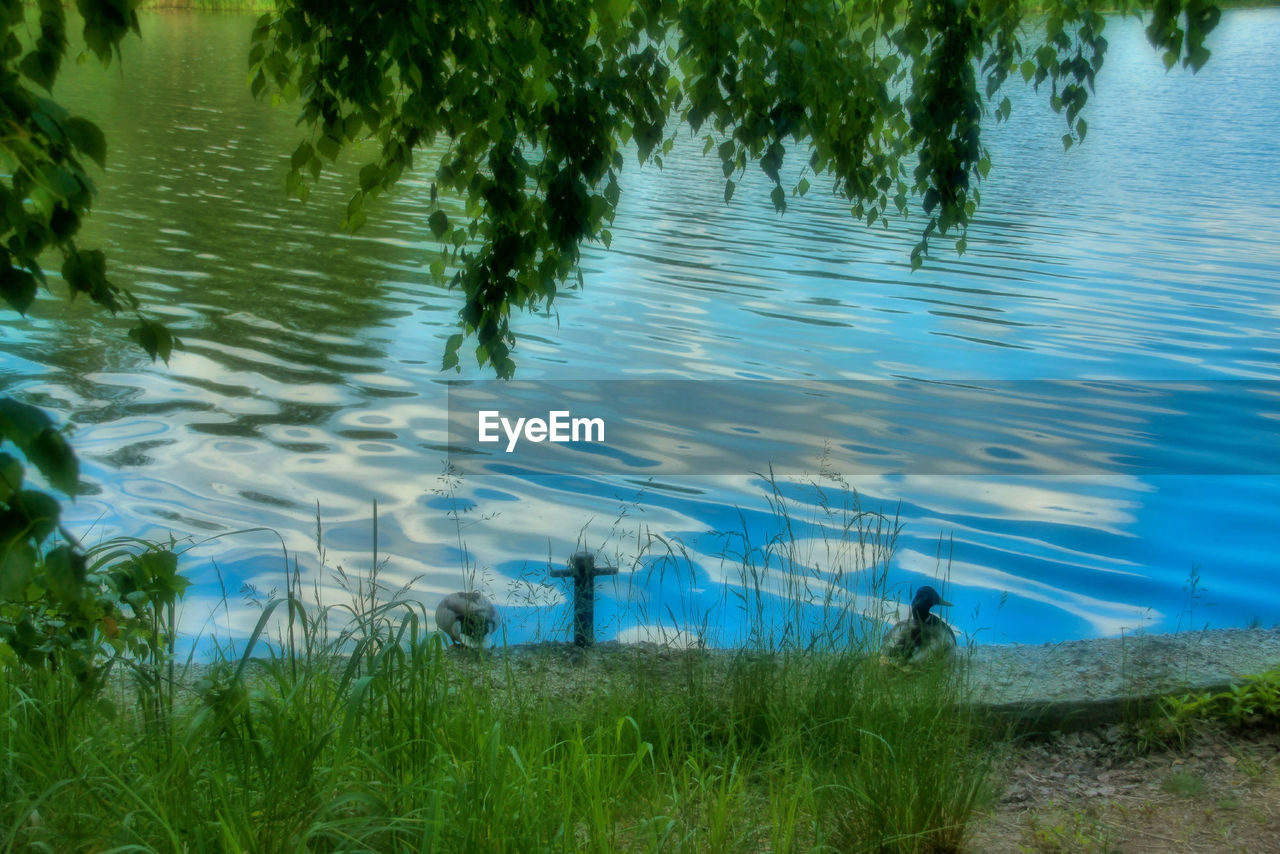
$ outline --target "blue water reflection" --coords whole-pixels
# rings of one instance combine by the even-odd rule
[[[412,175],[357,236],[336,231],[356,160],[338,165],[305,206],[283,199],[284,164],[297,139],[292,113],[252,102],[242,84],[251,17],[168,13],[144,18],[144,40],[127,46],[123,75],[71,68],[63,97],[104,126],[111,148],[98,206],[81,242],[108,248],[117,273],[187,342],[168,367],[151,365],[124,338],[125,322],[44,294],[29,319],[5,325],[0,384],[71,423],[89,489],[68,515],[89,544],[116,534],[193,537],[184,623],[192,632],[241,633],[256,619],[261,595],[282,588],[288,550],[327,602],[347,596],[332,570],[368,578],[373,560],[372,501],[378,501],[378,582],[429,602],[470,578],[504,604],[507,640],[566,636],[565,590],[546,575],[581,547],[628,571],[601,584],[598,637],[681,631],[716,643],[813,641],[815,635],[875,628],[916,585],[942,578],[956,628],[977,642],[1038,642],[1125,632],[1280,622],[1276,380],[1280,380],[1280,112],[1280,11],[1228,11],[1211,44],[1215,57],[1200,75],[1165,71],[1135,23],[1111,22],[1109,57],[1088,110],[1088,142],[1062,153],[1062,122],[1033,91],[1012,89],[1013,119],[988,131],[995,164],[963,258],[938,243],[934,260],[913,274],[907,260],[920,220],[864,229],[816,184],[781,217],[773,213],[765,177],[750,169],[727,207],[718,162],[701,158],[701,140],[682,139],[662,171],[628,168],[612,249],[584,251],[585,290],[563,292],[548,315],[518,318],[520,377],[542,390],[527,401],[544,410],[571,380],[659,382],[666,399],[601,393],[632,439],[585,449],[569,468],[475,455],[450,476],[450,380],[487,381],[469,365],[460,376],[436,370],[459,303],[427,280],[434,250],[421,205],[430,180]],[[850,517],[900,530],[892,562],[844,525]],[[816,388],[823,406],[786,410]],[[760,399],[753,382],[782,387]]]

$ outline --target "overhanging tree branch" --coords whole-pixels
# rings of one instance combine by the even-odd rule
[[[933,238],[951,238],[960,252],[991,162],[981,136],[984,121],[1008,119],[1012,104],[998,93],[1013,73],[1042,88],[1067,122],[1064,147],[1084,139],[1088,127],[1081,114],[1105,54],[1103,9],[1135,14],[1151,10],[1148,37],[1170,66],[1179,61],[1197,70],[1208,56],[1203,39],[1218,21],[1217,8],[1197,0],[1056,0],[1033,21],[1006,0],[869,0],[865,2],[737,0],[501,0],[480,4],[425,0],[378,4],[283,0],[259,22],[250,59],[254,91],[299,99],[311,135],[295,152],[286,185],[305,198],[327,161],[356,140],[378,140],[381,154],[363,168],[347,209],[346,226],[360,227],[366,200],[392,187],[420,150],[436,151],[428,222],[443,249],[431,272],[462,292],[461,333],[450,338],[442,366],[455,368],[464,337],[476,337],[476,360],[505,378],[513,375],[511,312],[548,306],[576,269],[583,241],[610,242],[626,148],[633,145],[638,162],[660,165],[681,126],[703,135],[722,161],[727,203],[748,163],[757,163],[772,183],[771,200],[778,213],[788,206],[782,166],[790,148],[809,146],[808,172],[829,176],[856,218],[870,224],[906,214],[914,197],[926,216],[910,261],[919,268]],[[802,195],[810,186],[804,174],[791,190]],[[462,215],[446,211],[446,199],[461,203]]]

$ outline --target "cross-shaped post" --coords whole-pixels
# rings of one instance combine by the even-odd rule
[[[551,570],[550,576],[560,578],[567,577],[573,579],[574,645],[581,647],[594,646],[594,580],[597,576],[608,575],[616,575],[619,570],[615,567],[596,568],[593,553],[581,552],[573,555],[569,560],[567,570]]]

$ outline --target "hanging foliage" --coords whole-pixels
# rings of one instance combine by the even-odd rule
[[[774,209],[785,212],[790,191],[803,196],[813,175],[828,176],[856,219],[871,224],[906,214],[916,198],[925,216],[910,262],[918,268],[936,238],[952,239],[960,252],[991,162],[981,134],[984,121],[1008,119],[1012,105],[999,94],[1011,74],[1033,83],[1065,118],[1064,146],[1083,140],[1088,128],[1082,112],[1106,51],[1103,10],[1150,14],[1148,37],[1166,60],[1198,69],[1209,56],[1203,42],[1218,20],[1217,8],[1197,0],[1056,0],[1030,19],[1023,5],[999,0],[592,0],[501,0],[480,4],[433,0],[376,4],[281,0],[256,28],[250,60],[253,91],[300,101],[308,136],[294,151],[286,185],[304,199],[326,163],[354,141],[375,140],[380,153],[362,168],[344,223],[354,229],[364,222],[366,201],[393,186],[423,150],[432,150],[429,226],[443,248],[431,270],[463,293],[461,332],[448,341],[443,367],[456,367],[463,338],[475,335],[477,360],[505,378],[513,374],[511,311],[548,306],[576,270],[583,241],[608,243],[620,196],[619,177],[631,150],[639,163],[660,165],[682,127],[701,135],[722,162],[727,203],[746,169],[758,166],[769,178]],[[788,156],[799,161],[799,180],[784,186],[783,165]],[[462,216],[450,216],[441,200],[446,195],[461,201]]]

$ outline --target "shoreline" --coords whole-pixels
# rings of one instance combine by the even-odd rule
[[[1280,666],[1280,628],[1229,628],[1162,634],[1139,633],[1118,638],[1089,639],[1033,645],[1015,644],[962,647],[957,656],[977,707],[1019,731],[1073,731],[1111,725],[1154,708],[1162,697],[1193,692],[1220,692],[1250,676]],[[646,642],[630,644],[607,640],[586,651],[567,642],[545,641],[487,650],[498,662],[508,653],[515,660],[539,659],[572,667],[594,661],[603,664],[619,656],[632,656],[640,660],[675,663],[690,655],[730,659],[737,656],[768,656],[770,652],[739,649],[683,649]]]
[[[1116,723],[1155,707],[1161,697],[1194,692],[1221,692],[1246,677],[1280,666],[1280,629],[1210,629],[1169,634],[1142,634],[1050,644],[973,647],[968,655],[968,673],[973,694],[984,697],[988,711],[1021,729],[1071,731]]]
[[[1110,726],[1154,711],[1161,698],[1195,692],[1222,693],[1245,678],[1280,666],[1280,628],[1233,628],[1067,641],[1057,643],[988,645],[959,648],[957,662],[975,710],[1018,732],[1070,732]],[[584,649],[568,641],[545,640],[483,649],[444,647],[445,658],[461,673],[485,668],[502,682],[508,673],[516,680],[531,678],[539,684],[555,683],[562,689],[587,690],[599,677],[632,667],[670,675],[686,664],[790,657],[801,653],[735,648],[684,648],[648,642],[603,641]],[[179,680],[189,685],[208,672],[209,662],[193,662]],[[266,660],[255,656],[248,663],[258,665]]]

